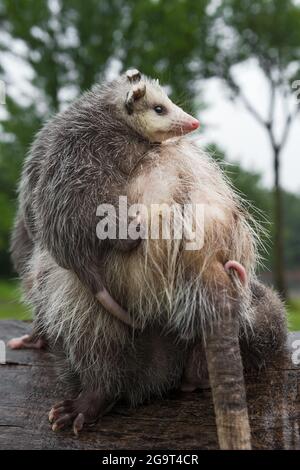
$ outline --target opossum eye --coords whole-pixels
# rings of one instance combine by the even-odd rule
[[[167,111],[166,110],[163,106],[159,105],[158,105],[154,107],[154,111],[158,114],[163,114]]]

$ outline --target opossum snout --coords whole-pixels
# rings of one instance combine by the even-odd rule
[[[198,120],[192,116],[185,112],[180,108],[176,106],[174,109],[174,116],[176,116],[176,119],[174,121],[175,126],[178,130],[177,134],[180,135],[186,134],[195,130],[199,127],[200,124]]]
[[[191,119],[185,122],[183,126],[184,130],[188,131],[192,131],[197,129],[198,128],[200,124],[198,120],[194,118],[191,118]]]

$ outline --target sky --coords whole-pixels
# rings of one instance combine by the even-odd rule
[[[254,119],[241,102],[232,102],[226,98],[226,89],[220,81],[212,79],[203,88],[203,98],[209,104],[208,109],[198,115],[199,120],[204,123],[203,144],[215,142],[224,150],[229,160],[240,162],[245,169],[257,170],[263,174],[263,183],[270,188],[274,180],[272,161],[272,152],[266,131]],[[291,130],[290,135],[281,158],[281,182],[283,187],[288,190],[300,193],[300,112]],[[268,108],[268,92],[267,83],[254,63],[249,63],[235,70],[236,77],[244,92],[254,105],[262,117],[266,117]],[[284,119],[284,111],[278,98],[278,105],[276,111],[276,129],[277,135],[281,135]],[[298,106],[294,95],[289,106]]]

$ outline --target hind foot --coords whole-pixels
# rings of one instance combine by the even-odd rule
[[[82,431],[84,424],[91,425],[95,424],[99,418],[108,412],[114,406],[115,401],[103,399],[99,393],[100,392],[91,392],[87,393],[81,393],[77,398],[73,399],[65,400],[53,406],[49,413],[49,420],[52,425],[52,430],[56,431],[72,426],[74,434],[78,436],[79,432]]]
[[[7,346],[11,348],[12,349],[42,349],[46,347],[46,342],[44,339],[40,338],[35,339],[32,335],[25,335],[20,337],[14,338],[8,341]]]

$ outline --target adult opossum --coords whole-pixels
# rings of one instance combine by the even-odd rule
[[[76,391],[78,397],[58,404],[49,413],[55,430],[72,423],[76,432],[110,408],[117,399],[124,398],[134,405],[179,385],[188,358],[196,343],[200,358],[198,373],[186,371],[185,379],[196,384],[205,372],[204,346],[207,333],[224,313],[239,317],[241,346],[246,358],[253,357],[256,364],[262,364],[268,355],[282,346],[285,336],[284,309],[276,294],[259,284],[255,276],[256,254],[255,234],[249,223],[249,217],[216,163],[201,151],[195,142],[185,137],[165,141],[198,125],[168,99],[158,84],[145,78],[133,84],[126,75],[109,84],[95,88],[47,125],[34,146],[31,159],[26,163],[21,190],[21,220],[34,241],[24,269],[24,279],[31,279],[32,285],[27,291],[27,298],[37,313],[36,327],[47,339],[51,348],[62,358],[66,376]],[[140,203],[149,210],[141,214],[140,225],[152,227],[152,215],[160,212],[162,204],[175,209],[170,223],[181,221],[186,229],[183,238],[142,239],[131,251],[119,249],[120,240],[100,242],[96,235],[96,208],[101,203],[110,203],[117,207],[119,196],[127,196],[129,205]],[[102,278],[113,298],[128,311],[133,327],[125,325],[104,309],[95,296],[98,290],[97,280]],[[188,251],[189,235],[194,229],[204,236],[204,246]],[[189,204],[204,207],[204,233],[201,214],[195,213],[187,221],[181,208]],[[27,194],[28,184],[34,187],[34,201]],[[228,273],[223,267],[234,268]]]

